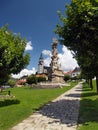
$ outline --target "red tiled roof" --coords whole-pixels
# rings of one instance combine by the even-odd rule
[[[64,75],[68,75],[72,74],[73,70],[71,70],[69,71],[64,73]]]

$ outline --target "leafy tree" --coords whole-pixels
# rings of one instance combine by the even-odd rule
[[[71,76],[69,75],[64,75],[64,81],[66,81],[70,80]]]
[[[42,76],[41,77],[37,77],[38,81],[38,82],[42,82],[46,81],[46,77]]]
[[[27,83],[30,84],[34,84],[32,83],[36,84],[37,82],[37,77],[35,75],[31,75],[27,77]]]
[[[88,64],[93,62],[91,58],[92,57],[86,57],[88,56],[83,57],[84,54],[80,54],[82,55],[82,57],[78,57],[78,63],[81,67],[82,73],[82,77],[86,79],[87,82],[90,86],[92,90],[93,88],[92,80],[94,77],[94,72],[92,68],[93,68],[91,64]],[[89,63],[87,62],[90,61]]]
[[[84,79],[86,79],[86,83],[88,83],[91,89],[93,89],[93,85],[92,80],[94,78],[91,72],[89,70],[88,72],[86,68],[86,71],[84,68],[81,73],[81,77]]]
[[[0,28],[0,84],[2,84],[8,80],[11,73],[16,74],[18,73],[28,65],[30,57],[29,58],[29,54],[25,54],[24,50],[25,52],[26,41],[25,39],[21,39],[20,34],[14,35],[14,33],[12,33],[12,32],[8,30],[8,26],[3,26],[5,27]]]
[[[8,80],[8,85],[11,85],[9,86],[14,87],[16,84],[16,80],[11,78]]]
[[[89,77],[92,73],[92,76],[96,76],[97,90],[98,93],[98,71],[96,71],[98,67],[98,42],[97,44],[98,38],[98,0],[72,0],[71,4],[66,6],[67,8],[66,12],[66,16],[62,16],[60,12],[58,12],[60,18],[62,22],[62,24],[57,24],[56,31],[55,31],[60,37],[60,42],[68,47],[72,52],[78,63],[83,71],[87,72],[89,75]],[[90,70],[90,74],[89,72]]]

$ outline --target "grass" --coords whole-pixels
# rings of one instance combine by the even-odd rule
[[[98,94],[96,92],[96,84],[94,80],[93,82],[94,88],[92,91],[86,83],[83,87],[82,99],[80,103],[80,110],[79,121],[79,125],[77,129],[80,130],[98,130]]]
[[[28,87],[14,88],[10,88],[11,94],[15,96],[14,98],[4,99],[0,99],[0,130],[8,130],[15,125],[20,122],[24,119],[28,117],[31,114],[50,101],[54,99],[61,94],[70,89],[74,86],[76,85],[76,83],[72,83],[71,86],[67,86],[62,88],[48,89],[32,89]],[[6,94],[9,89],[7,89],[2,93]]]

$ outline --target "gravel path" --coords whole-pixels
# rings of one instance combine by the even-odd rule
[[[78,118],[80,102],[82,86],[82,84],[79,84],[75,86],[75,87],[68,91],[63,94],[54,100],[49,104],[46,105],[41,109],[32,115],[28,117],[28,118],[24,120],[20,123],[12,128],[11,130],[76,130]]]

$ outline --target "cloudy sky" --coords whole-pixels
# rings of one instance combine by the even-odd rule
[[[27,45],[25,49],[25,52],[30,53],[30,57],[31,57],[29,65],[17,75],[14,75],[14,77],[19,77],[23,75],[29,75],[36,72],[38,65],[38,63],[39,57],[42,51],[44,59],[44,64],[48,66],[51,61],[51,45],[53,37],[59,37],[52,31],[56,28],[56,24],[61,22],[60,21],[56,11],[60,10],[64,15],[65,9],[66,11],[65,5],[70,3],[70,0],[0,0],[0,27],[4,26],[7,22],[9,25],[9,30],[13,31],[14,34],[20,33],[22,38],[26,38],[27,40]],[[71,53],[66,47],[59,44],[58,47],[58,51],[59,61],[61,64],[63,70],[66,71],[71,70],[75,67],[77,66],[77,62],[73,59]]]

